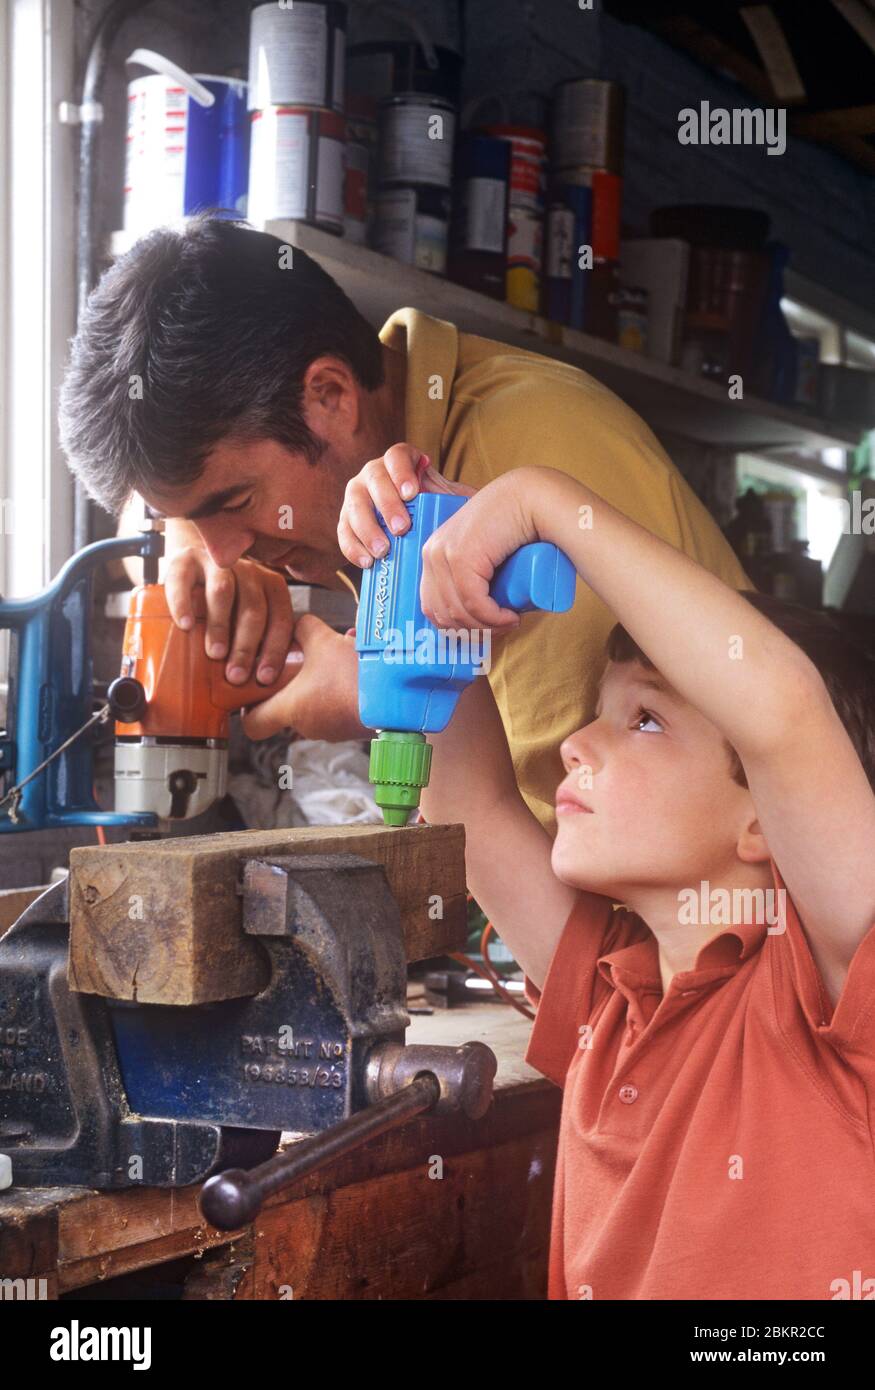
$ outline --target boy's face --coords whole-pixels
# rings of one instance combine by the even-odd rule
[[[663,681],[657,672],[635,661],[607,664],[594,720],[563,741],[560,751],[567,774],[557,792],[557,833],[552,852],[553,870],[564,882],[627,902],[647,889],[697,887],[703,879],[719,882],[738,869],[737,843],[755,816],[751,794],[732,779],[729,752],[719,731]]]

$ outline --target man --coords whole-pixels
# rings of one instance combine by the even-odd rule
[[[267,685],[284,660],[292,635],[303,651],[301,671],[285,690],[248,712],[243,727],[255,739],[292,725],[306,736],[333,740],[368,736],[358,720],[354,642],[307,614],[294,621],[284,577],[337,587],[344,560],[335,533],[347,485],[370,459],[418,461],[423,453],[448,480],[475,488],[521,464],[543,464],[568,472],[628,515],[738,588],[748,581],[718,529],[641,420],[615,396],[582,371],[552,359],[457,331],[454,326],[407,307],[393,314],[378,335],[329,276],[310,258],[265,234],[219,220],[195,219],[182,231],[162,229],[145,238],[108,270],[91,297],[74,344],[61,402],[61,436],[72,468],[94,499],[116,513],[135,495],[168,519],[166,584],[172,614],[181,626],[191,625],[191,591],[201,583],[207,595],[207,651],[226,660],[228,680],[243,682],[252,672]],[[543,825],[554,826],[553,790],[563,774],[556,750],[567,735],[591,718],[611,615],[587,588],[580,586],[574,608],[565,615],[533,615],[494,648],[489,679],[505,724],[521,792]]]

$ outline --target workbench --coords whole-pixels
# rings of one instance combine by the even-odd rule
[[[149,1188],[100,1193],[84,1188],[9,1189],[0,1193],[0,1278],[44,1279],[46,1298],[179,1298],[193,1300],[353,1299],[436,1300],[528,1300],[545,1298],[551,1200],[561,1092],[522,1061],[531,1023],[508,1005],[473,1003],[412,1016],[406,1042],[448,1044],[479,1040],[491,1047],[498,1060],[494,1102],[485,1119],[475,1123],[462,1116],[421,1117],[349,1154],[271,1199],[255,1222],[237,1233],[223,1233],[205,1224],[197,1205],[198,1186],[176,1190]]]

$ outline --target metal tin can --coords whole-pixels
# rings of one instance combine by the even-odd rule
[[[601,169],[577,168],[556,171],[556,180],[564,184],[590,187],[592,191],[591,238],[594,259],[617,261],[620,255],[621,211],[623,182],[619,176]]]
[[[251,12],[249,59],[249,110],[265,109],[273,105],[309,106],[343,112],[345,91],[345,52],[347,7],[343,0],[295,0],[294,5],[282,6],[276,3],[256,4]]]
[[[483,127],[483,133],[494,138],[503,139],[510,143],[512,152],[511,161],[509,205],[515,208],[523,208],[539,213],[543,211],[545,198],[546,140],[544,132],[535,128],[502,124],[493,124]]]
[[[620,83],[588,78],[577,78],[560,83],[554,88],[551,115],[551,163],[555,171],[577,166],[592,166],[617,174],[622,172],[623,160],[625,105],[625,88]]]
[[[246,115],[246,84],[238,79],[197,75],[192,80],[215,97],[212,106],[204,107],[174,79],[158,73],[131,80],[127,94],[126,163],[124,193],[124,230],[139,236],[155,227],[202,210],[216,210],[218,216],[246,216],[249,143]]]
[[[284,218],[305,221],[337,233],[342,233],[344,221],[345,119],[335,112],[294,106],[275,106],[251,113],[252,129],[248,219],[257,226],[269,220]]]
[[[506,289],[506,298],[509,303],[521,309],[534,313],[538,313],[540,298],[540,281],[543,246],[543,215],[539,212],[533,212],[521,207],[512,207],[509,214]]]
[[[454,106],[443,98],[420,93],[408,93],[387,98],[379,105],[379,181],[381,185],[432,186],[447,190],[451,187],[456,115]]]
[[[382,188],[377,197],[373,243],[375,249],[400,261],[437,274],[443,274],[446,270],[450,195],[443,190],[428,186]]]
[[[617,340],[619,345],[635,352],[647,353],[648,305],[648,291],[642,287],[621,285],[616,293],[617,315]]]
[[[580,330],[585,328],[585,311],[588,270],[580,265],[581,248],[591,245],[592,189],[587,185],[577,185],[555,182],[551,185],[547,212],[543,311],[546,317]]]
[[[449,273],[454,280],[468,287],[500,299],[505,298],[508,224],[508,203],[511,151],[508,141],[467,132],[460,139],[457,149],[454,186]]]

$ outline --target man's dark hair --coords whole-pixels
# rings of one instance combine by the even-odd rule
[[[742,590],[743,597],[803,650],[821,675],[831,700],[850,738],[872,787],[875,792],[875,653],[871,645],[849,632],[838,615],[809,609],[756,591]],[[650,669],[655,667],[621,625],[617,624],[609,634],[606,651],[610,660],[621,663],[637,660]],[[731,775],[740,786],[748,786],[742,765],[735,750],[727,743],[732,762]]]
[[[301,382],[308,364],[324,353],[344,359],[367,390],[377,389],[384,377],[380,338],[333,279],[301,249],[284,248],[277,238],[228,221],[203,216],[191,220],[182,231],[162,227],[145,237],[108,269],[90,297],[75,339],[61,395],[59,433],[71,467],[91,496],[108,511],[119,512],[134,489],[181,487],[199,477],[210,452],[221,440],[273,440],[316,461],[322,448],[301,414]]]

